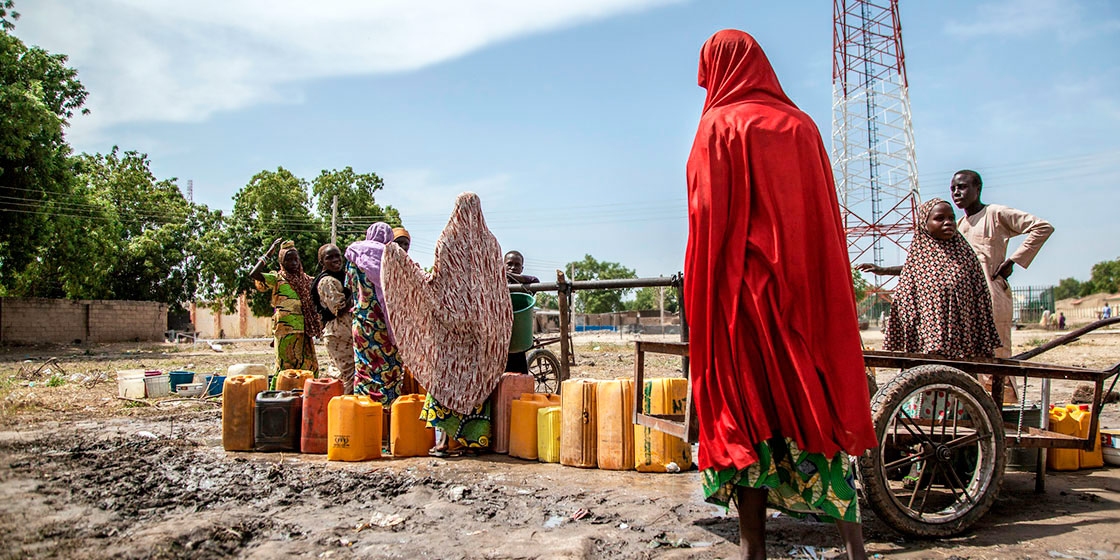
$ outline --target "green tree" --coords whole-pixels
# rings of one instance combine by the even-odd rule
[[[1114,293],[1120,291],[1120,258],[1096,263],[1091,270],[1091,277],[1089,281],[1091,285],[1091,293]]]
[[[648,310],[656,310],[660,309],[660,295],[662,288],[654,287],[645,287],[636,290],[634,299],[626,302],[626,309],[639,311]],[[672,287],[664,287],[664,303],[666,312],[671,313],[676,313],[678,309],[677,292],[676,288]]]
[[[598,280],[636,278],[635,271],[615,262],[599,261],[588,254],[581,260],[570,263],[564,268],[571,269],[574,265],[575,273],[573,280]],[[626,309],[622,299],[632,290],[592,290],[576,292],[574,308],[576,312],[585,313],[602,313],[620,311]]]
[[[65,240],[68,230],[81,231],[80,220],[89,215],[89,201],[80,195],[74,196],[73,166],[63,132],[76,111],[80,111],[88,92],[77,79],[77,71],[66,65],[67,57],[26,45],[9,33],[16,16],[9,0],[0,5],[0,91],[0,203],[0,290],[9,291],[22,281],[16,275],[24,274],[23,281],[50,272],[51,263],[44,262],[41,248],[68,242],[81,244],[82,240]]]
[[[558,296],[545,292],[538,292],[535,296],[537,308],[546,309],[559,310],[559,305]]]
[[[1061,279],[1058,284],[1054,289],[1054,296],[1056,300],[1060,300],[1079,296],[1084,283],[1074,278],[1070,277],[1070,278]]]
[[[318,247],[329,241],[329,225],[313,215],[306,182],[282,167],[274,171],[260,171],[236,194],[228,234],[230,245],[236,252],[238,276],[237,289],[232,293],[249,292],[252,310],[258,315],[266,315],[271,311],[268,296],[253,289],[247,275],[252,266],[276,238],[294,241],[306,273],[315,271]],[[275,270],[278,266],[273,255],[271,265]]]
[[[14,22],[20,18],[20,14],[14,10],[14,0],[5,0],[0,3],[0,30],[8,32],[12,31],[14,28]]]
[[[337,223],[338,245],[343,248],[350,243],[364,238],[366,229],[374,222],[385,222],[394,227],[402,226],[399,212],[391,206],[383,207],[376,203],[375,193],[383,188],[384,184],[382,179],[374,173],[356,173],[348,166],[341,170],[322,171],[311,183],[312,193],[315,199],[315,207],[321,219],[329,226],[332,215],[333,197],[338,196],[338,218]]]
[[[175,307],[193,298],[198,278],[188,263],[194,237],[204,232],[199,231],[200,223],[193,219],[195,209],[185,198],[173,179],[158,180],[151,170],[147,155],[114,147],[109,154],[82,155],[78,179],[107,207],[106,214],[111,218],[100,225],[104,234],[119,241],[110,253],[101,253],[98,257],[111,263],[108,275],[108,287],[112,298],[123,299],[160,301]]]
[[[872,289],[872,284],[865,279],[863,277],[861,273],[853,267],[852,270],[852,278],[856,304],[860,302],[865,298],[868,291]]]

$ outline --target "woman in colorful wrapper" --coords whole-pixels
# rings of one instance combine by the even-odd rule
[[[689,232],[684,271],[685,309],[690,330],[690,374],[699,425],[699,464],[707,502],[726,506],[737,501],[743,558],[765,558],[765,512],[768,505],[794,516],[812,515],[836,522],[850,558],[865,558],[851,458],[877,444],[872,422],[847,249],[828,156],[814,122],[785,95],[765,54],[750,34],[726,29],[713,35],[701,48],[698,83],[708,91],[687,167]]]
[[[311,295],[312,278],[304,273],[301,262],[293,241],[284,241],[281,245],[281,239],[276,239],[265,254],[258,261],[249,274],[257,290],[271,294],[270,302],[274,308],[273,322],[274,328],[274,346],[276,351],[275,372],[291,369],[310,371],[318,377],[319,367],[315,352],[313,338],[320,335],[322,331],[321,322]],[[279,247],[279,272],[265,272],[267,258]]]
[[[355,366],[354,394],[371,396],[387,406],[392,404],[401,393],[401,385],[406,373],[395,346],[385,310],[386,302],[382,289],[381,268],[385,245],[393,240],[390,224],[379,222],[368,227],[365,240],[353,243],[346,248],[346,286],[353,292],[353,331]]]

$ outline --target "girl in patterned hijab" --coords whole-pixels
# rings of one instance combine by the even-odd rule
[[[992,357],[1000,342],[992,314],[992,301],[980,263],[969,244],[957,230],[951,204],[935,197],[921,205],[918,214],[918,226],[896,289],[885,334],[884,350],[931,354],[957,358]]]

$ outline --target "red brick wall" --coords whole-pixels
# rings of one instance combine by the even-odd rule
[[[0,298],[0,343],[50,343],[148,341],[163,340],[167,325],[167,305],[155,302],[98,300],[64,300],[40,298],[8,298]]]

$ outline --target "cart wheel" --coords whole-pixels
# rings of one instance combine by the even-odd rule
[[[551,351],[542,348],[531,351],[527,356],[528,372],[536,379],[535,390],[539,393],[550,393],[559,394],[560,363],[558,359]]]
[[[887,524],[902,533],[918,537],[944,537],[964,532],[989,510],[997,497],[1005,466],[1005,435],[1000,414],[991,398],[977,381],[962,371],[947,366],[923,365],[904,371],[881,388],[871,400],[872,415],[879,445],[865,453],[859,460],[860,481],[871,507]]]

